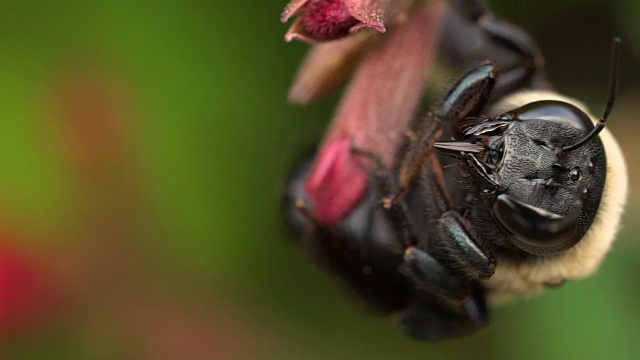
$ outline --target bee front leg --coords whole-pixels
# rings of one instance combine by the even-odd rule
[[[442,133],[442,124],[453,124],[459,127],[459,122],[464,122],[468,117],[477,115],[486,105],[494,86],[498,70],[492,63],[485,63],[469,72],[457,82],[440,103],[428,114],[426,118],[415,131],[415,135],[410,143],[407,151],[402,160],[399,171],[398,188],[396,192],[389,195],[384,205],[387,209],[393,204],[398,203],[415,182],[423,167],[430,157],[433,151],[433,144],[439,140]]]
[[[492,99],[497,99],[516,90],[529,86],[538,80],[544,81],[541,76],[539,80],[534,78],[544,66],[544,58],[539,48],[533,39],[524,31],[518,27],[494,15],[484,0],[452,0],[451,5],[453,9],[465,22],[473,24],[487,42],[496,46],[502,51],[503,56],[498,55],[492,50],[488,53],[486,51],[473,57],[490,60],[498,63],[501,69],[501,76],[492,95]],[[504,51],[511,56],[505,56],[511,60],[505,61]],[[496,49],[488,46],[482,46],[481,48]],[[461,36],[455,33],[450,36]]]

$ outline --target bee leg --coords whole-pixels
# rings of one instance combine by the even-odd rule
[[[429,294],[435,295],[439,299],[448,304],[454,304],[458,305],[470,300],[471,297],[469,289],[464,281],[452,275],[446,267],[425,251],[415,246],[410,246],[405,250],[404,257],[404,262],[400,267],[400,272],[409,278],[414,283],[415,287],[418,291],[425,291]]]
[[[404,247],[402,262],[399,267],[399,271],[410,280],[416,290],[434,296],[448,304],[462,304],[470,299],[470,294],[466,282],[454,276],[440,261],[418,246],[420,240],[412,221],[407,203],[403,201],[387,209],[386,213],[400,244]]]
[[[470,300],[469,280],[492,275],[495,264],[495,260],[481,240],[474,234],[466,220],[453,210],[453,203],[445,181],[441,165],[437,157],[431,157],[421,173],[420,193],[411,198],[429,199],[428,202],[411,203],[409,198],[390,208],[388,213],[400,237],[411,235],[410,241],[405,242],[404,262],[400,271],[413,281],[418,289],[424,289],[446,303],[459,305]],[[419,229],[420,222],[410,221],[406,207],[421,210],[419,218],[426,221],[427,227],[436,230]],[[465,269],[462,273],[457,269]]]
[[[398,203],[415,182],[423,167],[430,157],[433,150],[433,144],[440,139],[442,132],[442,124],[455,124],[458,119],[462,121],[471,116],[476,116],[486,104],[492,91],[497,73],[496,66],[490,63],[485,63],[469,72],[457,82],[444,98],[428,115],[415,131],[415,136],[409,144],[408,149],[403,158],[400,167],[397,191],[390,194],[385,203],[387,208],[394,204]]]
[[[524,87],[531,83],[534,79],[534,75],[544,66],[544,59],[541,52],[534,41],[523,31],[519,28],[507,22],[501,20],[495,17],[491,13],[487,13],[478,19],[478,23],[491,38],[502,45],[521,56],[521,63],[512,68],[502,72],[496,87],[496,91],[492,95],[495,100],[507,94]]]
[[[304,162],[294,170],[287,183],[283,205],[284,213],[302,248],[313,262],[330,272],[361,297],[363,301],[385,313],[402,311],[415,292],[413,285],[398,269],[403,261],[403,252],[406,246],[398,240],[395,229],[391,225],[386,213],[379,205],[381,191],[375,182],[378,178],[373,178],[365,196],[355,209],[337,224],[330,226],[314,221],[314,210],[311,204],[305,209],[301,209],[299,202],[304,201],[308,196],[304,187],[305,182],[313,168],[313,157]]]
[[[485,302],[484,291],[478,283],[456,276],[441,260],[419,245],[421,241],[417,235],[422,229],[416,228],[416,221],[411,217],[416,204],[411,201],[415,197],[408,197],[387,209],[375,208],[375,200],[380,193],[395,186],[395,179],[374,154],[354,147],[355,153],[377,164],[372,183],[377,183],[369,197],[373,202],[363,206],[379,216],[374,220],[368,216],[363,228],[358,220],[358,210],[337,227],[325,231],[324,240],[316,243],[314,254],[321,257],[322,263],[338,273],[371,302],[397,313],[403,330],[407,335],[423,340],[438,340],[457,337],[474,332],[488,323],[488,313]],[[421,175],[434,183],[429,188],[436,189],[429,203],[428,218],[437,219],[452,206],[438,157],[429,157],[425,172]],[[351,255],[345,258],[345,251]]]
[[[437,158],[433,156],[430,166],[426,166],[421,175],[421,187],[422,197],[431,200],[424,205],[425,218],[431,219],[430,227],[435,229],[434,235],[427,239],[430,253],[447,266],[454,275],[464,279],[475,279],[488,277],[492,275],[495,269],[495,260],[485,241],[477,235],[469,221],[458,212],[450,196],[441,165]]]
[[[428,236],[415,240],[417,245],[406,247],[404,261],[400,268],[402,273],[412,280],[418,290],[416,298],[400,314],[400,322],[405,333],[410,336],[423,340],[439,340],[457,337],[474,332],[488,323],[488,310],[486,305],[485,292],[476,279],[493,272],[495,260],[483,243],[471,230],[467,221],[453,209],[453,203],[444,176],[442,167],[437,157],[431,157],[420,174],[420,194],[410,198],[429,199],[429,202],[420,202],[418,208],[422,209],[421,218],[427,220],[425,226],[436,231],[413,231]],[[402,204],[411,200],[407,198]]]
[[[395,225],[395,230],[398,234],[399,239],[401,244],[405,247],[415,244],[416,240],[416,236],[410,224],[410,220],[408,216],[409,211],[405,203],[399,202],[392,205],[388,197],[384,197],[381,202],[382,207],[386,209],[390,219]],[[374,163],[376,169],[373,173],[375,181],[383,194],[397,194],[396,190],[398,187],[395,178],[391,172],[376,153],[354,146],[353,145],[351,151],[355,154],[360,156]]]
[[[470,279],[486,278],[492,276],[495,270],[496,262],[485,243],[476,233],[468,220],[464,218],[458,213],[454,211],[450,211],[443,214],[436,227],[438,235],[437,246],[433,252],[439,255],[452,271],[456,275],[463,278]]]
[[[448,307],[441,304],[435,304],[431,301],[427,299],[419,299],[408,306],[405,310],[400,313],[400,323],[406,335],[422,340],[432,341],[437,340],[442,340],[459,337],[472,333],[488,324],[489,318],[483,288],[477,284],[471,284],[471,289],[472,299],[457,307]]]
[[[484,291],[472,281],[455,276],[440,260],[421,248],[417,244],[407,246],[404,252],[403,260],[399,267],[399,273],[409,279],[416,291],[414,299],[399,313],[401,326],[406,335],[422,340],[439,340],[458,337],[472,332],[488,324],[488,313],[485,302]],[[394,224],[399,237],[415,233],[407,221],[399,222],[393,220],[389,223]],[[401,213],[403,208],[395,205],[388,214]],[[447,199],[442,198],[435,201],[441,204],[446,203]],[[412,237],[410,242],[418,242],[418,238]],[[398,205],[404,206],[406,202],[402,202]]]
[[[531,84],[536,80],[543,80],[533,78],[544,67],[544,58],[538,46],[526,32],[514,25],[495,16],[483,0],[453,0],[452,5],[454,10],[464,18],[476,25],[489,41],[513,54],[517,59],[515,64],[501,65],[501,75],[491,98],[498,99],[507,94]],[[492,59],[496,56],[492,54],[483,58]]]

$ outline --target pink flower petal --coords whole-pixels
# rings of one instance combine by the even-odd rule
[[[328,226],[333,225],[343,219],[359,203],[366,191],[368,180],[368,173],[355,158],[351,150],[351,145],[347,139],[341,139],[326,145],[318,157],[314,170],[310,175],[305,184],[305,188],[313,204],[316,216],[319,221]]]
[[[360,23],[352,28],[351,33],[356,32],[366,28],[372,28],[383,33],[386,31],[385,23],[389,22],[394,16],[403,11],[414,1],[411,0],[345,0],[346,6],[350,12]]]
[[[312,36],[314,35],[309,34],[302,21],[303,19],[297,18],[287,31],[285,35],[285,41],[290,42],[294,40],[297,40],[309,43],[315,43],[319,41]]]
[[[302,7],[310,0],[291,0],[287,5],[281,15],[281,22],[284,23],[288,21],[291,17],[297,14],[301,11]]]
[[[311,49],[301,66],[289,91],[288,100],[293,103],[306,104],[332,91],[343,83],[352,73],[355,66],[362,56],[363,52],[371,42],[372,36],[352,36],[339,40],[318,44]]]
[[[391,0],[346,0],[345,2],[349,12],[365,26],[373,28],[380,32],[384,32],[386,31],[384,23],[385,13],[389,7]]]

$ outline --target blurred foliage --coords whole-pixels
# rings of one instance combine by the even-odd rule
[[[289,169],[300,153],[318,141],[338,99],[337,94],[304,109],[286,104],[286,90],[308,45],[282,41],[287,26],[277,20],[286,1],[234,1],[130,2],[121,0],[90,2],[64,0],[56,2],[11,2],[0,15],[0,213],[6,241],[14,241],[51,269],[59,284],[62,307],[33,329],[0,339],[1,359],[113,359],[117,358],[192,359],[202,358],[319,359],[447,358],[535,359],[539,358],[630,359],[640,352],[639,286],[635,276],[640,270],[640,227],[634,220],[639,212],[637,156],[634,147],[640,128],[633,120],[640,109],[640,8],[636,1],[566,1],[549,6],[536,2],[492,1],[496,12],[529,30],[546,55],[550,75],[559,89],[600,109],[605,101],[610,37],[620,35],[624,40],[619,102],[610,123],[626,151],[631,172],[632,197],[623,232],[609,259],[594,277],[495,311],[491,327],[471,337],[441,344],[423,344],[403,337],[390,319],[373,316],[362,309],[324,273],[311,265],[286,232],[280,218],[280,196]],[[110,115],[103,119],[96,109],[106,109]],[[82,122],[83,114],[94,120],[89,126]],[[81,108],[86,100],[96,108]]]

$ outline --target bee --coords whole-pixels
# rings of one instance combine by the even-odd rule
[[[627,177],[623,155],[614,138],[605,126],[615,102],[619,40],[614,38],[607,104],[601,117],[592,116],[582,103],[551,90],[544,78],[542,56],[536,44],[524,31],[495,17],[484,5],[461,9],[462,17],[479,29],[482,34],[520,60],[517,66],[505,67],[488,60],[463,74],[415,128],[394,170],[375,165],[365,199],[344,219],[331,227],[313,222],[313,209],[303,206],[306,198],[304,182],[311,170],[312,162],[306,162],[293,173],[287,186],[285,208],[289,221],[300,233],[304,246],[314,259],[329,269],[383,312],[396,314],[405,333],[420,340],[439,340],[464,336],[489,324],[489,306],[515,298],[534,295],[549,287],[556,287],[568,280],[584,278],[597,270],[614,241],[626,199]],[[362,149],[353,149],[366,161],[376,164],[376,156]]]

